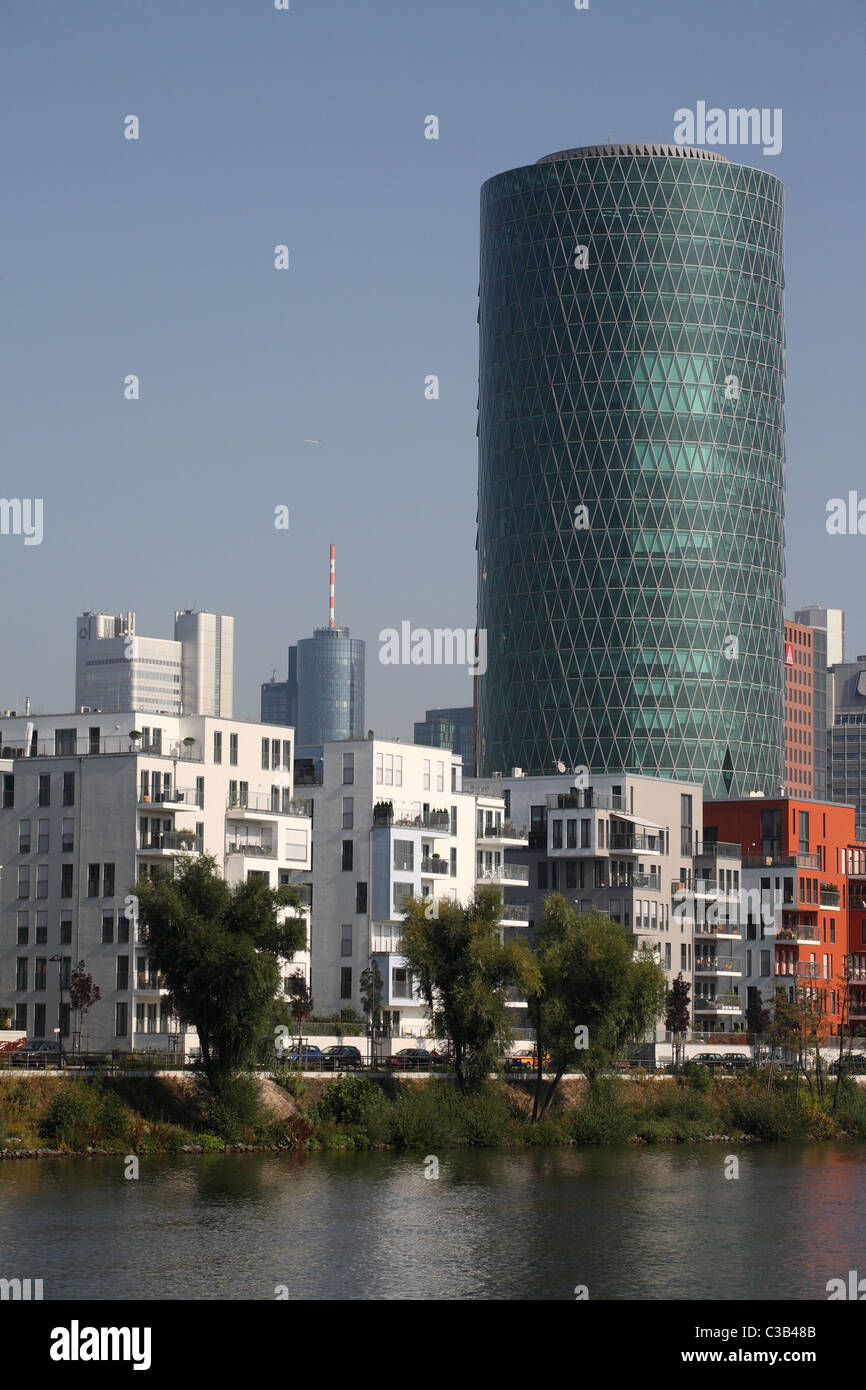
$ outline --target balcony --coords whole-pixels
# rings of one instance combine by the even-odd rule
[[[182,789],[178,788],[173,791],[161,793],[155,796],[150,795],[142,796],[140,791],[137,804],[138,810],[145,812],[158,808],[162,812],[178,809],[202,807],[202,799],[199,790],[195,788]]]
[[[510,847],[527,847],[529,843],[528,829],[522,828],[506,823],[498,826],[486,827],[476,831],[476,838],[479,844],[500,844]]]
[[[742,973],[740,962],[732,958],[725,958],[710,956],[700,956],[696,957],[694,969],[695,974],[703,974],[715,976],[741,977]]]
[[[528,905],[509,904],[507,903],[502,906],[500,921],[503,925],[518,924],[528,925],[530,918]]]
[[[694,1000],[694,1014],[733,1014],[742,1012],[741,1002],[737,996],[732,994],[723,994],[714,996],[696,996]]]
[[[696,858],[710,858],[715,859],[722,858],[738,860],[741,858],[741,847],[739,843],[718,841],[720,842],[698,842],[689,852]]]
[[[778,933],[777,941],[790,943],[815,944],[820,940],[818,927],[813,925],[798,925],[794,927],[785,927]]]
[[[449,861],[439,856],[424,856],[421,862],[421,876],[433,877],[450,876],[450,866]]]
[[[820,869],[819,855],[803,853],[784,855],[779,852],[766,855],[748,855],[743,857],[742,863],[744,868],[760,868],[767,867]]]
[[[633,834],[620,834],[613,832],[609,835],[608,848],[618,853],[661,853],[661,837],[657,835]]]
[[[261,858],[277,858],[277,846],[272,842],[261,840],[228,840],[226,844],[225,854],[232,855]]]
[[[505,864],[505,865],[488,868],[477,868],[476,873],[476,883],[481,884],[492,883],[499,884],[528,885],[529,879],[529,868],[525,865]]]
[[[819,905],[820,908],[830,910],[840,910],[840,891],[830,885],[826,886],[820,884]]]
[[[203,838],[192,833],[194,832],[181,831],[165,832],[147,837],[143,837],[139,846],[139,854],[149,855],[162,853],[171,854],[182,852],[195,853],[203,853]]]
[[[402,937],[399,932],[391,933],[373,931],[370,936],[370,954],[402,954]]]
[[[624,796],[598,791],[591,788],[564,793],[549,793],[546,798],[547,808],[551,810],[586,810],[597,809],[628,812],[627,800]]]
[[[226,804],[228,820],[249,821],[276,816],[290,816],[311,818],[310,802],[304,798],[280,799],[279,804],[275,804],[274,798],[264,793],[257,793],[248,796],[242,800],[237,797],[228,796]]]
[[[157,993],[166,987],[164,975],[158,975],[152,972],[145,972],[137,971],[135,974],[135,989],[139,992],[146,992]]]
[[[373,811],[373,829],[394,828],[417,829],[428,832],[435,836],[451,836],[450,813],[444,809],[435,809],[424,813],[419,803],[396,805],[390,801],[376,802]]]

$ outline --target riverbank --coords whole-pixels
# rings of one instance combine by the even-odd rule
[[[866,1092],[851,1081],[843,1083],[834,1114],[835,1082],[828,1083],[822,1097],[802,1080],[756,1072],[741,1078],[715,1078],[704,1071],[666,1081],[604,1079],[592,1091],[582,1078],[563,1081],[543,1122],[531,1123],[533,1083],[522,1080],[493,1080],[479,1091],[463,1095],[448,1078],[370,1078],[352,1075],[332,1079],[284,1075],[281,1079],[242,1077],[220,1103],[214,1102],[199,1078],[186,1076],[85,1078],[48,1075],[0,1078],[0,1159],[124,1154],[392,1149],[438,1151],[457,1148],[734,1142],[866,1138]]]

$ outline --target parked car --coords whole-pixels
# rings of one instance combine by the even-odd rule
[[[505,1068],[511,1070],[536,1070],[538,1061],[538,1055],[535,1048],[520,1048],[509,1057],[505,1058]],[[543,1068],[548,1068],[550,1061],[549,1055],[544,1053],[542,1061]]]
[[[283,1059],[287,1064],[317,1067],[321,1066],[324,1055],[319,1047],[315,1045],[303,1045],[299,1051],[297,1044]]]
[[[335,1071],[342,1070],[360,1070],[363,1066],[363,1061],[360,1051],[357,1047],[349,1045],[332,1045],[324,1050],[321,1056],[322,1069]]]
[[[852,1054],[842,1058],[842,1069],[845,1074],[866,1074],[866,1054]],[[828,1070],[830,1074],[834,1076],[838,1075],[840,1068],[840,1062],[837,1058],[830,1063]]]
[[[430,1070],[436,1062],[436,1058],[427,1050],[418,1048],[400,1050],[389,1058],[389,1064],[394,1068],[405,1071],[418,1070]]]
[[[49,1040],[33,1040],[25,1043],[9,1054],[9,1064],[14,1067],[37,1068],[58,1067],[62,1069],[66,1066],[66,1053],[62,1044]]]
[[[737,1071],[744,1071],[748,1069],[753,1065],[751,1059],[747,1056],[743,1054],[725,1054],[723,1058],[723,1062],[726,1069]]]
[[[714,1072],[724,1068],[725,1064],[725,1058],[723,1054],[712,1052],[699,1053],[688,1061],[697,1066],[707,1068]]]

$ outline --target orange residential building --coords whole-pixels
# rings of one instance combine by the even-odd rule
[[[742,882],[748,906],[742,918],[746,1002],[751,991],[759,991],[766,1006],[772,1004],[777,986],[784,988],[791,999],[799,990],[808,990],[827,1021],[829,1032],[838,1032],[844,1006],[846,956],[854,951],[862,962],[863,988],[855,992],[866,1022],[866,906],[866,846],[855,841],[855,808],[793,797],[775,798],[756,797],[745,800],[704,802],[704,838],[738,843],[742,849]],[[850,874],[853,865],[862,871],[859,876]]]

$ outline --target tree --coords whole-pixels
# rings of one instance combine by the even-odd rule
[[[681,1067],[683,1058],[683,1034],[688,1030],[690,1021],[690,984],[683,980],[681,971],[674,981],[666,999],[666,1007],[665,1028],[673,1034],[673,1059],[675,1068]]]
[[[302,969],[298,968],[288,978],[287,1000],[290,1013],[292,1017],[298,1025],[298,1064],[301,1065],[301,1047],[302,1043],[301,1028],[301,1023],[304,1018],[309,1016],[313,1008],[313,998],[306,978]]]
[[[771,1020],[770,1010],[766,1006],[759,988],[750,987],[748,993],[748,999],[745,1018],[747,1032],[751,1039],[752,1043],[755,1062],[759,1062],[761,1054],[761,1040],[770,1028]]]
[[[71,973],[69,986],[71,1006],[78,1014],[78,1024],[79,1044],[84,1019],[89,1011],[101,999],[101,991],[98,985],[94,985],[93,976],[86,972],[85,962],[82,958],[78,963],[76,969]]]
[[[230,885],[220,876],[213,856],[197,856],[178,862],[174,878],[140,879],[137,888],[140,919],[146,930],[149,955],[158,972],[165,976],[175,1013],[198,1032],[203,1070],[213,1093],[220,1094],[232,1077],[253,1060],[270,1025],[274,1001],[280,989],[280,959],[291,959],[306,943],[306,927],[301,913],[283,915],[283,909],[299,909],[298,891],[287,887],[271,889],[266,880],[254,876],[242,884]]]
[[[537,966],[522,943],[501,941],[499,924],[502,908],[500,892],[495,886],[478,888],[465,908],[458,902],[439,901],[438,918],[427,918],[425,902],[409,898],[402,936],[404,957],[425,1001],[434,1034],[450,1041],[458,1087],[464,1091],[478,1085],[497,1066],[498,1056],[511,1039],[511,1027],[505,990],[519,984],[525,990],[537,988]]]
[[[370,1062],[374,1063],[376,1051],[375,1041],[377,1033],[381,1026],[381,1012],[384,984],[377,962],[371,959],[369,966],[360,975],[360,998],[367,1021],[370,1040]]]
[[[601,1074],[628,1044],[642,1040],[662,1016],[665,1006],[665,976],[650,950],[634,951],[630,938],[619,925],[595,910],[578,917],[563,896],[552,894],[546,899],[542,922],[536,935],[536,950],[541,974],[533,1002],[536,1021],[538,1064],[533,1119],[543,1119],[566,1070],[575,1065],[576,1059],[593,1090]],[[556,1073],[540,1106],[543,1054],[548,1053]]]

